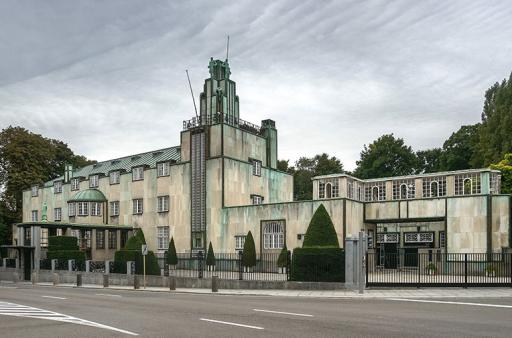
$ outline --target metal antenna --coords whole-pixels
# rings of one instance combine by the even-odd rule
[[[229,52],[229,34],[227,37],[227,48],[226,57],[226,61],[228,60]]]
[[[194,106],[196,118],[199,118],[197,111],[197,109],[194,96],[193,91],[191,84],[190,78],[188,72],[188,70],[186,70],[186,72],[190,89],[191,94]]]

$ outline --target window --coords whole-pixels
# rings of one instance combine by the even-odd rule
[[[252,168],[252,174],[256,176],[261,176],[261,174],[262,162],[258,160],[252,159],[251,158]]]
[[[203,234],[198,232],[194,233],[193,234],[193,248],[196,249],[201,249],[204,247],[203,244]]]
[[[423,183],[423,197],[426,198],[437,197],[441,197],[446,196],[446,176],[440,176],[438,177],[425,177],[422,179]]]
[[[115,230],[109,230],[108,233],[108,248],[111,249],[117,249],[117,231]]]
[[[393,198],[394,200],[405,199],[411,199],[415,198],[415,184],[414,179],[405,179],[401,180],[397,180],[393,181]]]
[[[89,178],[89,187],[91,188],[95,188],[99,186],[99,176],[97,175],[91,175]]]
[[[169,210],[169,196],[161,196],[157,197],[157,212],[168,212]]]
[[[31,218],[32,222],[37,222],[38,220],[38,210],[32,210],[31,214]]]
[[[235,250],[243,250],[244,245],[246,236],[244,235],[238,235],[236,236],[235,237]]]
[[[48,229],[46,228],[41,228],[41,232],[40,243],[41,247],[46,248],[48,247]]]
[[[62,193],[62,181],[55,181],[54,184],[54,192],[55,194],[60,193]]]
[[[455,175],[455,195],[463,195],[480,194],[481,190],[480,173],[469,173],[465,174]]]
[[[78,216],[87,216],[88,214],[88,202],[78,202]]]
[[[114,202],[110,202],[110,215],[113,216],[119,216],[119,201],[112,201]]]
[[[325,198],[325,183],[323,182],[319,182],[319,199],[321,199]]]
[[[61,208],[54,208],[54,221],[61,221],[62,216],[62,212]]]
[[[168,249],[169,241],[169,227],[167,226],[160,226],[158,227],[157,228],[157,249],[160,250],[166,250]]]
[[[282,249],[284,245],[284,227],[282,221],[270,221],[263,224],[263,231],[264,249]]]
[[[446,248],[446,232],[444,231],[440,231],[439,234],[439,247],[442,248]]]
[[[109,175],[109,181],[111,185],[115,184],[119,184],[120,182],[120,171],[111,171]]]
[[[251,195],[252,203],[254,205],[258,205],[263,203],[263,197],[259,195]]]
[[[144,168],[142,167],[136,167],[132,169],[132,180],[134,181],[143,180],[144,178]]]
[[[68,216],[71,217],[75,216],[76,212],[75,207],[76,209],[75,203],[68,203]]]
[[[490,193],[493,194],[500,194],[501,189],[501,176],[499,173],[491,172],[490,177]]]
[[[101,203],[97,202],[91,202],[91,216],[101,216]]]
[[[170,163],[168,162],[162,162],[157,164],[157,176],[159,177],[163,176],[167,176],[169,175]]]
[[[80,180],[79,178],[74,178],[72,179],[71,180],[71,190],[74,191],[79,190]]]
[[[385,181],[380,181],[382,182],[375,182],[367,183],[365,186],[365,201],[382,201],[386,200],[386,190]]]
[[[134,199],[133,202],[133,214],[142,214],[143,212],[143,199]]]
[[[103,230],[96,230],[96,249],[104,249],[105,247],[105,231]]]
[[[32,186],[31,189],[31,196],[33,197],[37,197],[38,195],[38,186],[36,185],[34,186]]]

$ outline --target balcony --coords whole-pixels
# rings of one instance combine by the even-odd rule
[[[218,113],[216,114],[197,117],[193,117],[192,119],[183,121],[183,130],[188,130],[203,126],[213,125],[223,123],[235,127],[237,127],[248,132],[258,135],[261,135],[262,131],[261,127],[252,123],[243,120],[232,115]]]

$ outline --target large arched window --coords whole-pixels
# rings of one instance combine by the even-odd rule
[[[379,199],[379,187],[375,186],[372,189],[372,201],[378,201]]]
[[[470,195],[472,192],[472,182],[471,178],[465,178],[463,181],[463,195]]]
[[[430,185],[430,197],[438,197],[439,193],[439,185],[437,181],[432,181]]]
[[[325,186],[325,192],[326,198],[332,198],[332,185],[331,183],[327,183]]]
[[[282,221],[270,221],[263,224],[263,235],[264,249],[282,249],[284,245],[284,227]]]
[[[407,184],[403,183],[400,187],[400,199],[407,199],[408,197],[408,189]]]

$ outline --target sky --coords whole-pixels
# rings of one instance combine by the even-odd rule
[[[348,170],[354,169],[362,148],[384,134],[392,133],[417,150],[439,147],[460,126],[479,122],[485,91],[494,83],[508,77],[512,70],[512,6],[509,1],[324,1],[320,0],[304,1],[161,1],[3,0],[0,4],[0,127],[21,126],[41,135],[65,141],[74,152],[98,161],[178,145],[182,121],[195,116],[185,71],[189,70],[196,100],[208,75],[209,57],[224,59],[226,54],[226,35],[230,36],[229,62],[240,100],[240,118],[258,124],[269,118],[275,120],[279,136],[279,158],[294,161],[301,157],[325,152],[340,159]]]

